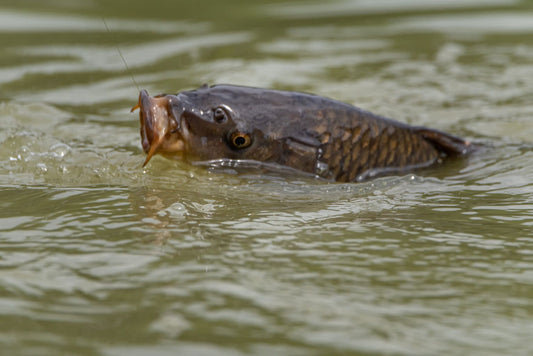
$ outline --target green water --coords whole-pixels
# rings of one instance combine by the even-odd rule
[[[59,0],[43,2],[2,0],[0,10],[0,355],[532,355],[533,347],[533,2],[511,0],[405,1],[179,1]],[[138,85],[153,94],[175,92],[208,83],[227,83],[312,92],[342,100],[405,122],[437,128],[487,144],[488,149],[467,159],[419,174],[386,178],[362,184],[333,184],[300,177],[213,170],[155,157],[143,171],[138,117],[128,111],[137,101],[138,90],[115,48],[117,43]]]

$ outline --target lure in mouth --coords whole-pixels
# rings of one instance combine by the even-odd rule
[[[183,132],[180,129],[180,119],[174,117],[171,106],[171,96],[165,95],[151,97],[144,89],[140,91],[139,98],[137,105],[132,108],[131,113],[139,108],[141,142],[143,149],[147,156],[142,166],[144,167],[157,152],[164,155],[169,154],[175,154],[183,151],[185,145]]]

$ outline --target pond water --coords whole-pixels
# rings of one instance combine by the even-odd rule
[[[422,0],[252,1],[100,0],[57,0],[44,2],[3,0],[0,11],[0,344],[5,355],[432,355],[532,355],[533,325],[533,3],[529,1],[489,0],[426,1]],[[295,176],[214,170],[156,157],[144,169],[137,114],[128,111],[136,103],[139,87],[153,93],[173,93],[206,83],[226,83],[311,92],[338,99],[404,122],[441,129],[486,144],[483,152],[436,169],[359,184],[336,184]],[[127,61],[128,71],[116,47]]]

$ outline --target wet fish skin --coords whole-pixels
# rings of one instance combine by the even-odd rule
[[[462,139],[437,130],[412,126],[379,116],[342,102],[310,94],[228,85],[202,86],[196,90],[180,92],[176,95],[149,96],[146,91],[141,91],[139,102],[143,147],[147,153],[158,153],[171,158],[176,157],[192,162],[220,159],[253,160],[284,165],[328,179],[344,182],[365,180],[384,174],[393,174],[428,166],[447,156],[468,154],[474,147]],[[250,145],[243,148],[235,147],[232,137],[243,136],[239,142],[248,143],[244,138],[249,138]],[[224,110],[224,120],[216,120],[216,108]]]

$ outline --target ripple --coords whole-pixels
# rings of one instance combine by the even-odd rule
[[[495,6],[501,6],[514,4],[518,2],[514,0],[454,0],[443,2],[430,2],[423,0],[408,0],[400,2],[392,0],[346,0],[332,3],[333,4],[283,4],[269,5],[265,7],[268,13],[279,17],[291,19],[299,19],[318,18],[355,15],[368,15],[418,11],[441,11],[455,9]]]
[[[69,15],[50,14],[23,12],[3,9],[0,13],[0,32],[14,33],[27,32],[31,33],[38,32],[62,32],[66,31],[83,32],[91,31],[96,32],[107,32],[106,27],[101,19],[95,19],[90,17]],[[196,24],[184,21],[177,21],[173,22],[169,21],[131,20],[105,19],[111,29],[121,31],[136,32],[149,31],[159,33],[164,33],[187,32],[207,29],[205,24]]]
[[[391,26],[389,30],[408,31],[433,31],[464,35],[464,33],[475,34],[491,34],[496,33],[500,34],[519,33],[529,33],[533,32],[533,16],[529,14],[519,13],[502,13],[498,14],[487,14],[465,15],[464,14],[452,16],[448,15],[444,16],[432,16],[416,17],[404,19]]]
[[[81,14],[92,5],[68,2],[68,8],[53,10],[64,1],[47,4],[46,12],[7,10],[0,15],[0,34],[6,39],[0,72],[0,88],[5,98],[0,107],[0,341],[6,354],[53,355],[207,354],[321,355],[338,354],[466,354],[473,355],[530,354],[533,266],[532,206],[531,87],[533,47],[525,40],[531,29],[525,1],[369,1],[318,3],[255,3],[233,8],[228,3],[212,2],[207,10],[175,3],[177,12],[162,14],[157,6],[146,7],[130,1],[127,8],[107,2],[105,11],[116,15],[107,20],[138,82],[153,92],[173,92],[208,81],[284,88],[327,95],[412,124],[430,126],[468,137],[484,147],[472,156],[401,177],[386,177],[360,184],[338,184],[296,174],[226,166],[218,170],[155,157],[146,168],[140,168],[144,155],[139,145],[138,118],[127,112],[139,95],[100,19]],[[170,17],[209,19],[206,24],[193,20],[162,20]]]

